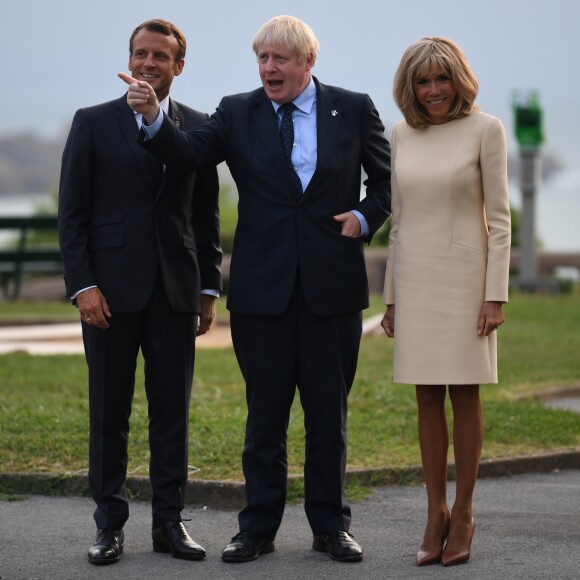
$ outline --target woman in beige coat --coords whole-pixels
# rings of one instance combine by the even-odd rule
[[[483,424],[479,388],[480,383],[497,383],[496,330],[505,320],[501,305],[507,301],[510,240],[510,216],[507,186],[507,160],[505,132],[499,119],[480,112],[474,104],[479,85],[459,46],[446,38],[430,37],[419,40],[406,50],[394,78],[394,98],[404,117],[392,131],[392,221],[384,296],[387,311],[381,323],[387,335],[395,338],[394,382],[416,384],[419,440],[428,500],[427,523],[416,563],[453,565],[468,562],[475,525],[472,513],[472,495],[475,486],[483,438]],[[453,442],[456,470],[456,496],[451,512],[447,504],[446,486],[449,439],[445,403],[447,384],[453,411]]]

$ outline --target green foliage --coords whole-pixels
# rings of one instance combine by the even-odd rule
[[[72,306],[70,300],[60,301],[29,301],[25,300],[9,301],[0,300],[0,325],[5,325],[27,323],[57,322],[78,321],[79,317],[78,310]]]
[[[510,209],[511,215],[511,247],[519,247],[520,241],[520,232],[521,214],[519,210],[511,205]]]
[[[386,221],[379,229],[375,234],[371,242],[371,246],[388,246],[392,219],[390,215]]]
[[[238,215],[237,211],[238,195],[236,191],[227,186],[221,185],[220,190],[219,206],[220,212],[220,225],[222,248],[224,254],[231,254],[233,246],[234,233],[237,223]]]

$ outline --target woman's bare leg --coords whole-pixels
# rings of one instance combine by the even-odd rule
[[[479,385],[455,385],[449,387],[454,419],[453,441],[456,471],[456,498],[452,509],[449,536],[446,551],[457,552],[468,550],[471,539],[473,524],[472,499],[477,477],[483,439],[483,421],[479,389]]]
[[[435,552],[442,549],[442,540],[446,534],[449,520],[449,509],[447,505],[447,462],[449,442],[448,428],[445,407],[446,387],[438,385],[416,385],[416,392],[418,407],[418,425],[419,439],[428,503],[428,517],[421,550],[427,552]]]

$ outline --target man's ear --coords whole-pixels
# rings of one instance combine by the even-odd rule
[[[179,76],[183,71],[184,65],[185,67],[185,63],[184,59],[182,59],[174,64],[174,72],[175,76]]]

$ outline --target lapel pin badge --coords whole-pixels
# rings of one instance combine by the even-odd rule
[[[331,111],[331,115],[334,117],[336,117],[338,115],[338,111],[335,109]]]
[[[175,118],[175,124],[178,129],[180,128],[181,124],[181,119],[179,115],[176,115]]]

